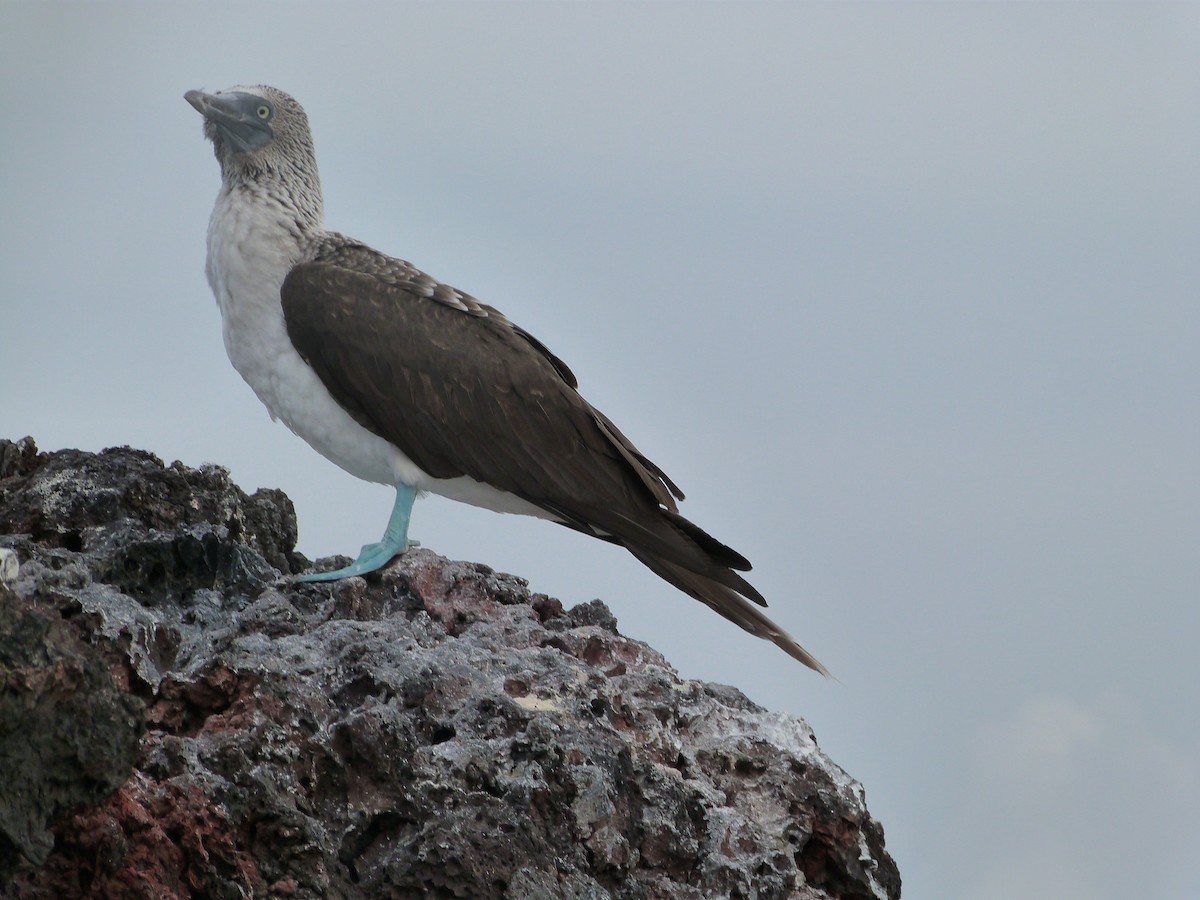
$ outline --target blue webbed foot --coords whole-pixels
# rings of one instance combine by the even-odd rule
[[[401,484],[396,486],[396,499],[387,528],[382,539],[378,542],[363,546],[356,560],[348,566],[330,571],[309,573],[295,578],[301,582],[319,582],[339,580],[348,577],[367,574],[381,568],[397,555],[419,543],[407,541],[407,533],[412,505],[416,495],[415,489]]]
[[[355,561],[349,565],[335,570],[310,573],[296,577],[299,582],[314,582],[333,581],[348,577],[366,574],[380,569],[395,557],[411,547],[418,546],[417,542],[408,542],[406,546],[398,548],[384,541],[364,545]]]

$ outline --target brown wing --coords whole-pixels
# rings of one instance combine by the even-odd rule
[[[459,308],[421,296],[427,287],[418,280],[385,279],[345,265],[318,260],[298,266],[288,275],[281,292],[285,320],[292,342],[340,404],[367,427],[395,444],[429,474],[440,479],[466,475],[544,506],[548,504],[576,518],[593,505],[611,505],[631,513],[674,503],[668,485],[628,442],[615,436],[574,388],[569,370],[535,341],[497,314],[466,314]]]
[[[750,631],[770,639],[810,666],[812,658],[738,594],[765,606],[762,596],[733,569],[749,570],[747,560],[678,514],[674,498],[683,496],[667,476],[576,391],[573,373],[537,340],[473,298],[437,282],[405,263],[344,239],[309,262],[295,266],[280,289],[287,331],[294,345],[334,397],[360,424],[394,444],[429,475],[445,479],[464,475],[520,497],[557,517],[565,525],[626,546],[656,573]]]

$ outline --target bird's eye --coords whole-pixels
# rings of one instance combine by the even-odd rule
[[[266,104],[262,104],[258,106],[256,111],[259,118],[263,120],[269,119],[271,115],[271,110],[269,105]]]

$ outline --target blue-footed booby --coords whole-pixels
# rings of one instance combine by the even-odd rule
[[[538,516],[624,547],[658,576],[822,674],[829,674],[816,659],[759,610],[766,600],[738,573],[751,569],[748,560],[679,514],[676,503],[685,495],[613,423],[580,395],[574,373],[540,341],[491,307],[399,260],[324,227],[322,196],[311,133],[305,111],[290,95],[269,86],[239,86],[213,93],[190,91],[184,97],[204,118],[204,134],[213,144],[223,179],[208,228],[206,274],[222,315],[224,343],[232,363],[270,412],[321,454],[358,478],[395,487],[396,501],[384,535],[344,568],[299,576],[304,581],[334,580],[377,570],[408,547],[409,514],[417,493],[428,491],[495,511]]]

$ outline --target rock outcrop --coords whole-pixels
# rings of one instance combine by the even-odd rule
[[[765,711],[733,688],[682,680],[659,653],[619,633],[612,615],[599,600],[568,609],[512,576],[415,549],[377,575],[325,585],[295,584],[283,577],[308,565],[294,550],[296,524],[291,502],[278,490],[245,495],[220,467],[187,468],[129,448],[41,453],[28,440],[0,442],[0,547],[14,552],[20,569],[0,589],[0,896],[26,898],[113,897],[820,898],[896,898],[901,882],[859,785],[823,755],[803,721]]]

